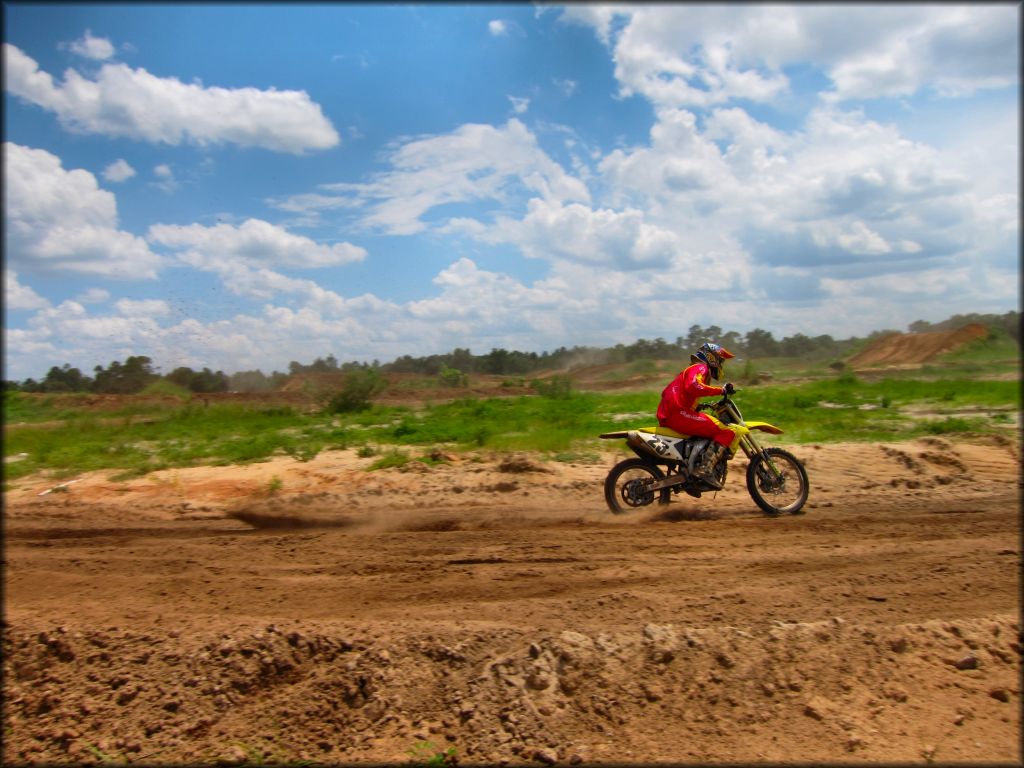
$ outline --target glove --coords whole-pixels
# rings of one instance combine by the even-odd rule
[[[734,386],[731,382],[726,382],[723,388],[725,394],[730,395],[735,394],[736,390]]]

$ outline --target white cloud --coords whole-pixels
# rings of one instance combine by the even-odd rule
[[[82,38],[69,44],[61,44],[62,48],[66,48],[77,55],[93,60],[100,61],[112,58],[115,53],[114,47],[108,39],[92,36],[91,30],[87,29]]]
[[[108,302],[111,296],[109,290],[98,288],[89,288],[75,297],[76,301],[82,304],[96,304]]]
[[[513,111],[517,114],[524,114],[529,109],[530,99],[511,96],[507,96],[512,105]]]
[[[33,310],[42,309],[50,306],[49,302],[38,294],[30,287],[19,282],[17,273],[9,269],[5,269],[4,278],[5,299],[4,303],[6,310]]]
[[[125,181],[135,176],[136,172],[128,162],[123,159],[119,159],[105,167],[103,173],[103,177],[106,181],[117,183]]]
[[[249,219],[239,225],[221,224],[211,227],[199,225],[153,225],[147,234],[150,241],[174,250],[180,263],[199,270],[216,274],[228,290],[237,295],[269,300],[279,294],[294,295],[319,312],[335,315],[345,312],[351,301],[311,280],[293,278],[276,271],[270,267],[285,267],[307,269],[338,266],[363,260],[366,256],[366,249],[347,243],[324,245],[261,220]]]
[[[180,185],[176,178],[172,169],[168,164],[159,164],[153,168],[153,174],[158,180],[150,183],[154,186],[169,194],[173,193],[179,189]]]
[[[93,80],[70,68],[65,72],[63,83],[55,83],[51,75],[40,70],[37,63],[15,46],[4,43],[5,88],[18,97],[55,113],[63,126],[69,130],[176,145],[189,142],[202,146],[228,143],[296,154],[335,147],[340,141],[339,135],[306,92],[270,89],[205,87],[199,84],[186,84],[175,78],[160,78],[142,69],[132,69],[122,64],[104,64]]]
[[[490,34],[495,37],[506,36],[508,33],[508,25],[504,20],[498,19],[489,21],[488,28]]]
[[[803,131],[784,135],[737,109],[713,110],[702,132],[694,114],[684,110],[661,110],[647,146],[613,151],[598,165],[614,200],[644,211],[648,222],[676,233],[698,252],[710,246],[705,232],[730,232],[744,241],[755,261],[769,266],[798,265],[827,269],[865,257],[873,268],[908,269],[892,261],[880,265],[875,257],[892,253],[915,258],[919,270],[967,247],[981,210],[1000,210],[972,191],[969,177],[955,171],[938,151],[903,138],[894,128],[867,119],[860,113],[821,108],[811,114]]]
[[[467,123],[449,134],[413,139],[392,149],[386,159],[394,169],[378,174],[368,183],[321,185],[321,191],[335,194],[348,205],[364,207],[367,211],[362,220],[364,225],[398,235],[411,235],[429,227],[423,219],[433,209],[446,204],[505,200],[508,196],[525,191],[540,195],[544,199],[589,201],[589,192],[582,182],[568,174],[539,147],[535,137],[522,122],[514,118],[501,127]],[[303,197],[292,197],[277,203],[279,207],[294,210],[302,206]],[[314,200],[306,199],[317,210],[326,206],[322,193]]]
[[[1018,83],[1019,7],[1010,4],[930,5],[721,5],[683,4],[671,5],[602,7],[568,6],[563,12],[565,20],[586,24],[613,50],[616,75],[624,95],[640,94],[662,107],[700,106],[708,107],[738,99],[766,102],[777,98],[790,88],[784,68],[807,63],[818,65],[833,81],[832,98],[840,100],[912,95],[925,87],[949,96]]]
[[[561,92],[564,97],[569,98],[575,93],[578,87],[578,82],[574,80],[570,79],[553,78],[552,82],[557,89]]]
[[[867,41],[861,50],[834,62],[829,73],[835,85],[835,99],[908,96],[927,85],[941,95],[954,96],[970,94],[979,89],[1004,87],[1018,82],[1020,6],[972,5],[922,6],[922,12],[908,16],[904,24],[878,24],[874,41]]]
[[[100,189],[93,174],[81,169],[65,171],[59,158],[46,151],[4,142],[5,236],[6,254],[11,263],[35,270],[80,272],[126,278],[155,278],[160,258],[151,252],[143,239],[118,229],[116,200],[113,193]]]
[[[577,203],[566,205],[535,199],[531,199],[525,217],[518,221],[501,216],[497,225],[482,236],[490,242],[504,241],[515,244],[527,256],[554,262],[563,260],[622,270],[647,269],[668,266],[674,259],[684,257],[682,242],[675,233],[647,223],[643,212],[633,209],[618,211],[606,209],[595,210]]]
[[[140,317],[149,318],[165,316],[170,314],[170,308],[167,301],[160,299],[146,299],[142,300],[120,299],[114,305],[117,311],[122,315],[128,317]]]
[[[234,262],[254,266],[281,266],[301,268],[317,268],[341,265],[363,260],[366,255],[365,249],[348,243],[322,245],[306,237],[293,234],[282,228],[259,219],[248,219],[238,226],[224,224],[208,227],[197,224],[189,225],[153,225],[147,234],[148,241],[185,252],[178,257],[187,258],[194,266],[211,267],[222,262]]]

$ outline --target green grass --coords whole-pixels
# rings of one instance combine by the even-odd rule
[[[27,454],[27,458],[5,466],[5,477],[12,479],[43,469],[50,469],[58,476],[103,469],[119,469],[139,474],[158,469],[205,464],[233,464],[262,460],[280,452],[302,460],[309,460],[325,447],[343,447],[347,445],[347,431],[338,429],[329,419],[301,414],[289,408],[254,408],[235,405],[216,405],[205,407],[187,404],[173,407],[150,406],[151,418],[94,416],[64,407],[63,411],[44,414],[52,418],[32,418],[30,424],[63,416],[64,420],[57,425],[15,426],[16,420],[6,415],[4,455]]]
[[[945,367],[954,364],[975,365],[1013,362],[1019,369],[1020,353],[1019,344],[1001,330],[991,330],[986,338],[978,339],[952,352],[936,357],[936,363]]]
[[[119,478],[142,475],[153,470],[207,464],[225,465],[257,461],[284,454],[305,462],[325,449],[375,445],[376,467],[400,466],[414,459],[397,447],[434,448],[446,445],[458,450],[533,451],[561,461],[593,456],[613,446],[596,438],[602,432],[654,424],[660,389],[647,392],[609,393],[552,391],[551,396],[526,395],[486,399],[466,398],[420,408],[375,406],[364,411],[340,415],[302,413],[291,408],[230,404],[198,405],[193,401],[142,404],[127,397],[117,410],[94,413],[85,405],[87,396],[30,397],[22,393],[4,393],[5,456],[28,455],[4,466],[9,481],[45,469],[58,478],[94,470],[116,470]],[[1010,418],[1021,406],[1020,382],[951,376],[932,380],[894,377],[871,381],[834,373],[813,381],[743,386],[736,399],[746,419],[774,423],[786,432],[772,441],[784,443],[906,439],[928,434],[956,434],[1006,430]]]
[[[848,375],[795,385],[743,388],[736,398],[746,419],[767,421],[785,429],[784,442],[827,442],[845,440],[884,440],[905,439],[934,433],[938,428],[933,420],[915,417],[915,410],[948,417],[970,408],[1020,410],[1020,382],[981,380],[967,378],[930,381],[888,378],[877,381],[862,381]],[[1001,421],[990,416],[958,417],[946,427],[948,431],[981,432],[993,429]]]

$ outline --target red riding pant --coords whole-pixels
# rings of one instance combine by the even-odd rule
[[[737,436],[731,429],[721,428],[710,418],[706,414],[681,411],[676,411],[659,420],[660,424],[682,434],[693,436],[712,438],[718,444],[729,447]]]

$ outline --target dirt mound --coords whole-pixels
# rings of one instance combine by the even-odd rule
[[[971,324],[952,331],[940,331],[910,334],[894,334],[881,338],[850,359],[849,364],[854,367],[863,367],[893,365],[913,365],[926,363],[938,356],[952,351],[972,341],[987,337],[988,329],[980,324]]]
[[[794,737],[804,744],[803,758],[830,762],[840,755],[859,761],[894,754],[891,746],[927,738],[927,722],[937,716],[987,742],[1016,697],[1017,622],[1013,616],[881,626],[850,624],[838,617],[816,622],[780,622],[763,630],[650,623],[607,631],[489,629],[467,633],[435,632],[377,639],[354,627],[261,626],[177,636],[110,628],[74,631],[59,627],[4,632],[7,722],[13,726],[19,755],[39,760],[247,763],[384,759],[403,763],[416,747],[428,759],[450,750],[460,761],[490,764],[507,761],[541,764],[647,760],[688,761],[714,754],[717,760],[788,761]],[[898,753],[903,760],[951,757],[938,741]]]

